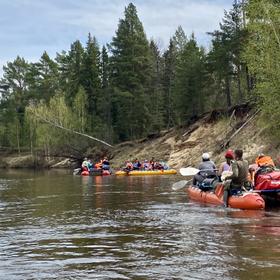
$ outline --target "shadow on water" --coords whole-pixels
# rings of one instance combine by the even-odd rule
[[[175,176],[125,177],[87,177],[73,176],[66,172],[35,172],[19,171],[8,172],[0,171],[0,243],[1,247],[0,260],[0,275],[5,275],[5,279],[224,279],[279,279],[280,238],[280,220],[279,209],[266,211],[241,211],[203,205],[189,201],[184,191],[172,191],[172,183],[179,179]]]

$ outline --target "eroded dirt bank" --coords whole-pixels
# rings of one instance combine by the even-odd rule
[[[125,160],[134,158],[143,159],[149,159],[153,157],[158,160],[162,159],[168,162],[171,167],[178,168],[185,166],[196,166],[200,161],[203,152],[209,152],[216,163],[219,163],[224,160],[224,153],[227,148],[235,149],[239,148],[244,150],[244,157],[251,162],[255,159],[258,153],[262,152],[271,155],[278,165],[280,164],[280,141],[272,141],[267,134],[265,128],[263,128],[258,120],[258,115],[251,111],[241,109],[232,110],[230,118],[218,113],[207,114],[196,122],[189,126],[178,129],[173,129],[167,132],[162,132],[160,136],[149,139],[145,139],[134,142],[123,143],[115,147],[112,152],[113,157],[112,162],[116,167]]]
[[[119,168],[125,160],[132,160],[136,158],[141,160],[154,158],[157,160],[162,160],[167,161],[170,166],[174,168],[179,168],[185,166],[196,166],[200,161],[203,152],[209,152],[213,160],[218,163],[224,160],[224,153],[227,148],[235,149],[240,148],[244,150],[244,157],[251,162],[254,160],[258,153],[262,152],[271,155],[275,161],[277,165],[280,165],[280,140],[272,141],[268,134],[269,134],[258,119],[259,115],[245,106],[234,108],[228,113],[217,111],[206,114],[196,121],[189,125],[184,127],[163,131],[156,135],[151,135],[144,139],[122,143],[115,146],[106,152],[111,159],[112,168]],[[14,155],[4,155],[0,156],[0,167],[9,168],[23,168],[42,167],[65,168],[73,168],[74,164],[69,159],[57,158],[47,160],[44,158],[35,158],[28,154]],[[96,161],[104,151],[100,152],[94,148],[92,153],[88,154]]]

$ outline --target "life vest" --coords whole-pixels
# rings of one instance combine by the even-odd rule
[[[100,163],[96,163],[95,166],[96,169],[101,169],[102,167],[102,162],[98,162]]]
[[[269,156],[260,156],[262,157],[258,157],[255,162],[259,167],[267,166],[271,166],[275,167],[275,165],[271,157]]]

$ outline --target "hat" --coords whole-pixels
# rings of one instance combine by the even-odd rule
[[[202,155],[202,159],[205,160],[209,160],[210,158],[210,157],[209,153],[203,153]]]
[[[225,154],[225,158],[232,159],[234,159],[234,152],[231,150],[227,150],[227,152]]]

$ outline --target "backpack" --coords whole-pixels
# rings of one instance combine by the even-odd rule
[[[255,182],[255,186],[254,189],[257,190],[280,190],[280,171],[271,171],[273,172],[256,174]]]
[[[219,181],[219,179],[215,171],[204,171],[202,170],[198,173],[204,177],[204,178],[202,182],[198,182],[198,187],[203,191],[208,191],[213,190],[214,184],[214,183]]]

